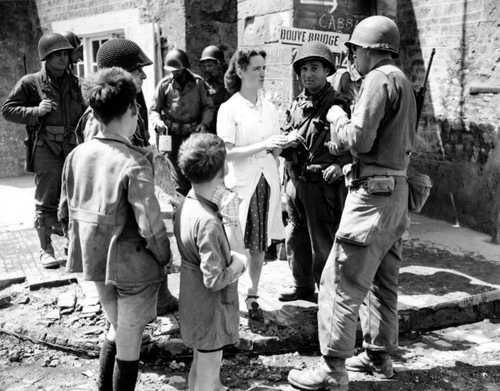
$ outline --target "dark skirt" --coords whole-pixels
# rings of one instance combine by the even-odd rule
[[[252,252],[264,252],[267,247],[267,224],[269,211],[270,191],[270,187],[262,174],[250,201],[244,237],[244,242],[245,248],[249,249]]]

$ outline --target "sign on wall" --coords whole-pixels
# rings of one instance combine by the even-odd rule
[[[328,46],[333,53],[334,61],[337,66],[342,62],[346,48],[344,44],[349,38],[349,34],[338,33],[325,31],[305,29],[289,27],[281,27],[279,35],[279,43],[296,47],[298,47],[308,42],[321,42]]]
[[[351,34],[354,27],[358,22],[373,13],[375,6],[375,1],[371,0],[295,0],[294,7],[294,26],[300,28],[329,31],[347,34]]]

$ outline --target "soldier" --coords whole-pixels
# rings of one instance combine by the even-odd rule
[[[21,78],[10,93],[2,108],[2,113],[6,120],[27,125],[29,156],[27,160],[27,166],[32,164],[35,175],[35,225],[40,243],[40,261],[45,268],[57,267],[59,263],[55,258],[51,238],[52,233],[60,233],[60,227],[57,220],[57,210],[60,194],[62,167],[66,156],[77,144],[73,130],[85,107],[78,79],[67,71],[72,46],[61,34],[47,33],[40,38],[38,45],[39,56],[43,63],[40,71]]]
[[[200,62],[204,79],[208,86],[208,92],[213,101],[214,107],[214,119],[211,124],[209,130],[212,134],[216,132],[216,121],[218,110],[221,104],[228,100],[230,96],[229,92],[225,89],[224,82],[224,77],[227,67],[224,57],[223,51],[218,47],[214,45],[208,45],[202,52]]]
[[[138,92],[136,99],[138,104],[139,111],[137,128],[131,139],[132,145],[143,147],[150,145],[149,140],[147,109],[142,90],[143,81],[147,78],[142,67],[154,64],[136,43],[127,39],[111,39],[103,44],[98,50],[97,55],[97,65],[99,69],[114,67],[120,67],[131,73],[137,88]],[[95,119],[91,108],[89,107],[80,120],[75,131],[78,137],[79,142],[87,141],[95,136],[101,128],[100,122]]]
[[[333,242],[342,211],[346,192],[342,177],[342,166],[351,160],[349,153],[345,153],[341,156],[334,156],[329,153],[326,143],[330,137],[326,115],[332,104],[343,104],[327,80],[327,76],[333,73],[335,69],[331,53],[326,45],[316,42],[307,44],[301,47],[293,64],[294,69],[305,89],[294,99],[283,129],[292,141],[292,145],[281,153],[286,159],[285,169],[288,179],[286,186],[287,213],[289,219],[286,238],[287,256],[292,269],[295,285],[294,290],[280,294],[279,300],[284,301],[302,300],[316,301],[314,285],[319,284],[322,271]]]
[[[78,62],[83,60],[83,45],[80,39],[77,35],[70,31],[66,31],[61,34],[68,40],[68,42],[73,46],[73,50],[70,54],[70,64],[69,66],[72,72],[74,72],[73,65]]]
[[[186,195],[190,188],[189,182],[179,170],[177,160],[178,151],[181,144],[189,135],[195,132],[208,132],[214,117],[214,109],[212,100],[208,93],[207,86],[201,77],[191,71],[189,61],[185,51],[178,49],[172,49],[167,54],[164,61],[165,69],[168,73],[160,82],[155,92],[153,104],[151,108],[151,120],[157,134],[167,134],[171,136],[171,149],[170,158],[175,167],[176,190],[183,195]]]
[[[317,368],[298,371],[293,369],[288,376],[289,382],[302,389],[315,390],[326,388],[330,390],[348,390],[348,379],[346,370],[366,372],[386,378],[393,376],[392,364],[389,354],[398,345],[398,322],[397,305],[398,273],[402,258],[402,235],[408,222],[408,187],[406,175],[410,151],[413,145],[416,119],[416,104],[412,85],[401,70],[395,66],[393,58],[399,51],[400,38],[398,28],[392,20],[382,16],[372,16],[361,21],[355,28],[347,46],[352,52],[356,68],[364,78],[351,120],[339,106],[333,106],[327,116],[331,126],[330,152],[335,154],[349,149],[357,162],[346,173],[349,190],[336,238],[323,272],[319,294],[318,328],[321,352],[324,360]],[[364,352],[352,358],[354,352],[358,310],[362,328]]]

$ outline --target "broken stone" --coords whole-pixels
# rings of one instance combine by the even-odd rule
[[[169,364],[169,368],[173,370],[178,370],[183,369],[185,368],[185,364],[182,362],[178,362],[174,360]]]
[[[57,367],[59,365],[59,361],[58,359],[54,359],[52,360],[48,363],[48,367]]]
[[[30,297],[27,295],[21,295],[15,298],[17,299],[14,300],[14,304],[20,304],[24,305],[29,303],[30,301]]]
[[[83,332],[83,335],[98,335],[102,333],[103,331],[104,330],[100,327],[93,327]]]
[[[8,358],[10,362],[19,362],[22,360],[23,356],[23,352],[21,350],[17,350],[17,349],[10,352],[9,351]]]
[[[169,315],[159,318],[160,322],[159,327],[155,330],[154,335],[154,336],[174,334],[180,330],[179,324],[175,316],[171,315]]]
[[[62,293],[58,298],[57,301],[57,306],[62,309],[73,309],[76,303],[76,296],[74,291],[70,289],[70,291]]]
[[[60,312],[61,315],[66,315],[71,314],[74,310],[74,308],[63,308],[65,309],[61,309]]]
[[[7,306],[11,304],[12,298],[10,295],[3,294],[4,295],[0,295],[0,308],[8,307]]]
[[[50,320],[59,320],[60,318],[60,314],[58,309],[54,309],[50,311],[45,315],[45,319]]]
[[[78,303],[80,305],[83,307],[98,305],[100,304],[99,299],[98,297],[90,296],[86,296],[82,298],[79,298]]]
[[[101,308],[99,304],[95,304],[97,305],[87,305],[83,306],[82,310],[82,314],[91,314],[91,315],[99,313]]]

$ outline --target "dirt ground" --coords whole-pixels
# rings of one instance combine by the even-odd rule
[[[478,391],[500,391],[500,326],[494,319],[481,322],[418,335],[409,335],[401,339],[399,351],[394,355],[396,375],[391,381],[383,381],[358,374],[350,374],[351,382],[350,391],[368,390],[373,391],[439,391],[443,390]],[[80,391],[93,390],[97,366],[97,359],[87,359],[18,340],[10,336],[0,335],[0,391],[29,390],[71,390]],[[284,391],[293,389],[285,383],[288,370],[295,367],[314,366],[320,359],[318,352],[297,352],[292,354],[265,356],[249,356],[240,354],[224,358],[222,370],[222,381],[234,391],[242,391],[256,385],[268,385]],[[160,359],[141,363],[141,370],[137,391],[185,390],[189,361],[175,361],[167,362]]]

